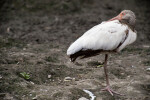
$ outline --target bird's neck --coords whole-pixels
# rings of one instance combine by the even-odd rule
[[[132,25],[126,22],[127,21],[119,20],[120,23],[123,24],[127,25],[134,33],[135,30],[135,25]]]

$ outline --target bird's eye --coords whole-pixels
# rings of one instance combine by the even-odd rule
[[[122,15],[125,15],[125,13],[122,13]]]

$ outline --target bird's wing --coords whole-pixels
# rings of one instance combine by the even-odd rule
[[[75,53],[81,50],[89,50],[87,49],[94,50],[113,50],[117,48],[120,43],[124,42],[125,39],[127,34],[126,35],[126,30],[128,30],[128,26],[127,25],[123,25],[117,20],[113,20],[115,21],[106,22],[102,22],[104,23],[95,26],[89,30],[85,33],[72,44],[71,45],[68,49],[67,51],[67,55],[70,55]]]
[[[124,47],[132,43],[136,40],[137,36],[136,30],[134,33],[131,29],[128,29],[128,36],[122,44],[122,45],[119,46],[121,47],[118,47],[117,51],[121,51]]]

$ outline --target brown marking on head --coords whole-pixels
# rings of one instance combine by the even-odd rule
[[[136,20],[136,17],[134,13],[130,10],[123,10],[120,14],[113,18],[108,21],[118,20],[123,23],[127,24],[128,25],[134,29]]]

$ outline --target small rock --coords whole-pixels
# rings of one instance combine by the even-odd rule
[[[17,66],[19,63],[20,62],[17,62]]]
[[[34,85],[34,82],[30,81],[31,84]]]
[[[6,31],[9,33],[10,31],[10,26],[9,28],[8,26]]]
[[[82,97],[77,100],[90,100],[86,98],[84,98],[86,97]]]
[[[121,75],[125,75],[125,73],[120,73]]]
[[[148,71],[150,71],[150,68],[145,69]]]
[[[74,81],[77,79],[73,78],[71,79]]]
[[[67,77],[66,78],[65,76],[64,81],[70,81],[75,80],[75,78]]]
[[[0,79],[2,79],[2,76],[0,74]]]
[[[130,78],[130,76],[126,76],[129,78]]]
[[[48,75],[49,80],[50,79],[52,75]]]
[[[133,68],[137,67],[133,65],[131,67]]]
[[[23,50],[26,50],[26,48],[23,48]]]
[[[150,46],[148,45],[143,45],[144,48],[149,48]]]
[[[50,30],[52,28],[50,27],[45,27],[45,30]]]

